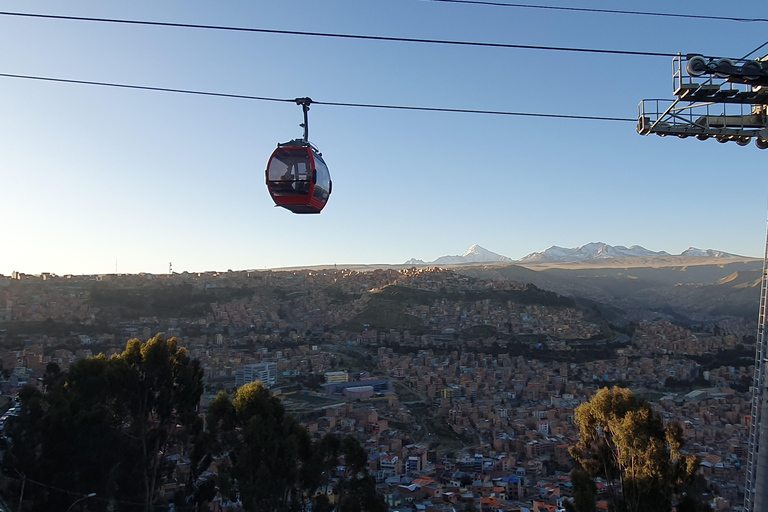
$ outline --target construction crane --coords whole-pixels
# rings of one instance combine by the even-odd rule
[[[676,99],[645,99],[639,103],[637,131],[642,135],[656,134],[660,136],[673,135],[682,138],[693,136],[700,140],[712,138],[722,143],[733,141],[742,146],[748,145],[753,138],[759,149],[768,149],[768,132],[766,114],[768,107],[768,56],[754,60],[706,57],[696,54],[678,55],[673,60],[673,92]],[[763,264],[752,393],[751,418],[744,502],[744,512],[756,512],[768,510],[768,381],[768,374],[764,368],[768,354],[765,334],[768,291],[768,232]]]

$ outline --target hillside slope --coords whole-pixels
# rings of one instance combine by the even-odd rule
[[[673,257],[668,260],[668,266],[650,266],[648,261],[625,261],[625,265],[610,264],[554,265],[536,265],[529,268],[518,265],[500,266],[466,267],[459,270],[462,274],[485,279],[510,280],[532,283],[537,286],[572,298],[584,298],[604,305],[603,311],[613,310],[612,316],[618,321],[667,319],[685,323],[710,325],[734,318],[751,325],[757,318],[762,261],[752,259],[728,260],[708,263]],[[675,264],[685,260],[687,264]]]

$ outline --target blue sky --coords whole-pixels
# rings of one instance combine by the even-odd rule
[[[768,151],[717,142],[638,136],[632,123],[377,110],[316,105],[310,111],[310,138],[324,153],[335,185],[323,214],[303,217],[273,206],[263,181],[263,171],[275,144],[300,136],[301,109],[295,105],[0,78],[0,272],[108,273],[139,272],[193,271],[266,268],[312,264],[393,263],[460,253],[475,243],[515,259],[553,245],[570,247],[596,241],[678,253],[693,245],[758,257],[763,254],[768,200]],[[316,100],[635,118],[641,98],[671,98],[671,59],[334,39],[0,17],[0,72],[287,98],[309,96]],[[767,24],[658,18],[460,5],[416,0],[337,0],[108,2],[103,1],[2,1],[2,11],[119,18],[292,30],[662,52],[690,52],[739,58],[768,39]],[[697,14],[768,18],[768,4],[702,1],[691,7]],[[668,12],[689,12],[659,0],[620,7]],[[617,8],[616,2],[583,1],[548,5]]]

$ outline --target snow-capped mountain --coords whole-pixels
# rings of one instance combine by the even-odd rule
[[[683,256],[695,256],[702,257],[725,258],[739,258],[743,256],[741,256],[726,252],[709,249],[704,250],[692,247],[691,247],[680,254]]]
[[[563,262],[626,257],[669,256],[669,253],[663,251],[657,252],[649,250],[635,244],[629,248],[622,246],[613,246],[600,242],[593,242],[580,247],[570,248],[571,249],[554,246],[540,252],[534,252],[520,259],[519,262]]]
[[[674,256],[666,251],[653,251],[638,245],[634,245],[628,248],[624,246],[613,246],[600,242],[593,242],[580,247],[568,248],[552,246],[543,251],[532,253],[516,261],[520,263],[556,263],[636,257],[651,257]],[[462,255],[442,256],[431,262],[427,262],[414,258],[407,260],[404,265],[458,265],[470,263],[516,262],[509,258],[487,250],[478,245],[474,245]],[[717,258],[741,258],[742,256],[711,249],[704,250],[691,247],[678,256]]]
[[[445,256],[440,257],[431,262],[424,262],[423,260],[412,258],[405,262],[406,265],[418,265],[425,264],[448,265],[456,264],[477,263],[504,262],[512,262],[512,259],[495,253],[475,244],[468,249],[463,255]]]
[[[628,248],[623,246],[613,246],[600,242],[596,242],[569,249],[556,246],[551,247],[543,251],[532,253],[517,261],[524,263],[540,262],[544,263],[553,262],[567,262],[614,258],[639,257],[672,256],[665,251],[652,251],[636,244]],[[692,247],[682,253],[681,256],[690,256],[722,258],[741,256],[709,249],[701,250]]]

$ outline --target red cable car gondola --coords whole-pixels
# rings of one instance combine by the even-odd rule
[[[302,105],[304,114],[304,138],[280,144],[270,157],[266,172],[266,183],[270,194],[276,205],[283,207],[295,213],[320,213],[326,204],[331,193],[332,185],[329,170],[320,153],[308,140],[308,129],[307,112],[311,103],[310,98],[298,98],[295,103]]]

